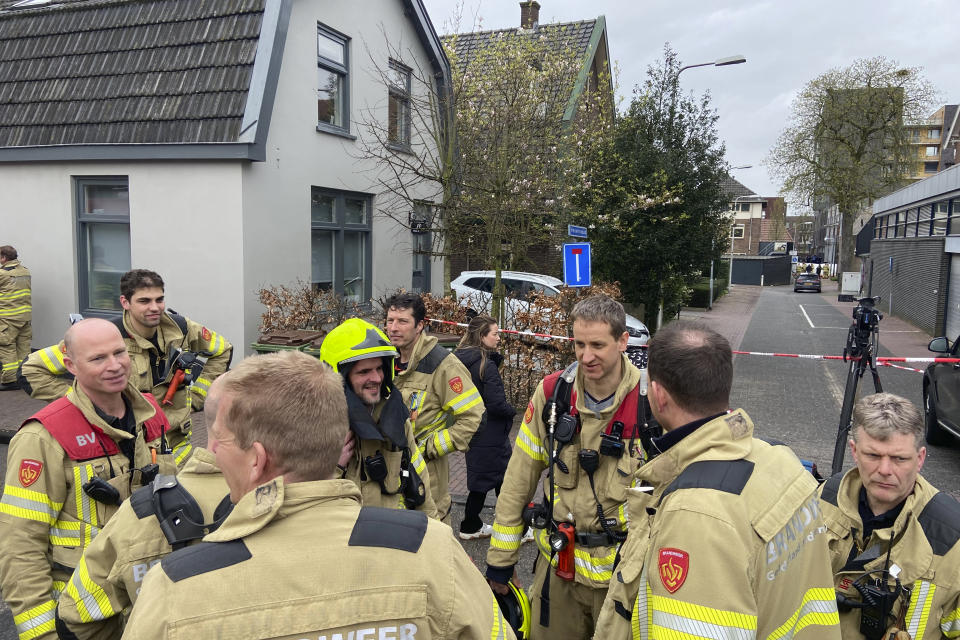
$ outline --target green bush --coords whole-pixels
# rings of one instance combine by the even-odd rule
[[[709,306],[709,278],[704,278],[694,284],[691,297],[688,306],[696,308],[705,308]],[[714,302],[726,292],[727,284],[726,280],[718,278],[715,274],[714,285]]]

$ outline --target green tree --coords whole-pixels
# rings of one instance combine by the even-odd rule
[[[874,200],[904,185],[910,169],[917,159],[910,141],[908,124],[925,116],[937,96],[934,88],[921,74],[921,68],[905,68],[895,61],[880,57],[855,60],[849,67],[831,70],[811,80],[793,102],[790,122],[780,135],[765,162],[773,174],[783,181],[783,190],[793,201],[823,209],[835,204],[841,216],[840,267],[842,272],[853,267],[855,243],[851,229],[858,214],[871,206]]]
[[[590,227],[597,273],[604,279],[619,282],[626,301],[644,304],[647,324],[655,327],[658,308],[674,309],[688,299],[693,284],[727,243],[726,200],[721,185],[728,172],[724,146],[719,140],[716,129],[717,116],[708,96],[679,95],[677,81],[681,62],[667,44],[662,62],[648,68],[646,81],[635,89],[626,111],[618,115],[611,135],[591,148],[586,156],[579,197],[579,219]]]

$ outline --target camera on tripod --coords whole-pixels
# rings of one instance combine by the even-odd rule
[[[856,298],[852,295],[840,294],[837,300],[843,302],[857,302],[857,306],[852,311],[853,322],[848,333],[847,341],[844,351],[845,356],[848,352],[857,357],[867,344],[874,332],[878,329],[880,321],[883,317],[882,313],[876,308],[876,304],[880,302],[880,296],[872,297]]]

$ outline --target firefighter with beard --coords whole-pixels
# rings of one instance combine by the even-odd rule
[[[427,466],[416,444],[408,411],[399,392],[393,386],[393,360],[399,354],[377,327],[359,318],[353,318],[345,321],[326,336],[321,346],[321,359],[342,375],[349,414],[350,428],[337,466],[341,478],[352,480],[360,487],[364,506],[423,510],[429,517],[437,517],[430,489]]]

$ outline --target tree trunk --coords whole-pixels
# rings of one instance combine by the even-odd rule
[[[839,280],[842,273],[848,271],[859,271],[859,267],[855,266],[855,253],[856,239],[852,231],[853,222],[857,214],[853,212],[841,211],[840,215],[841,219],[840,229],[841,229],[838,240],[840,243],[838,255],[838,269],[840,273],[836,274]]]

